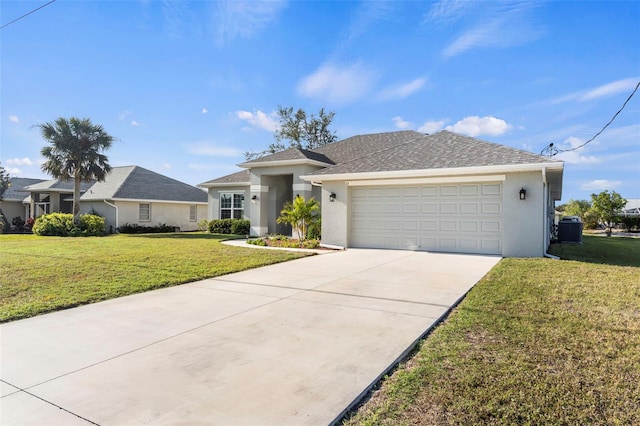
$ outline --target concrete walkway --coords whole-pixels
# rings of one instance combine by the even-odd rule
[[[399,251],[350,249],[117,299],[0,325],[0,425],[138,425],[142,424],[291,425],[328,425],[467,291],[499,261],[498,257]]]

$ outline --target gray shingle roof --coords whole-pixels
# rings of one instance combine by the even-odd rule
[[[74,184],[72,180],[66,180],[50,179],[52,180],[41,181],[24,188],[26,190],[33,192],[51,191],[52,192],[64,192],[73,193]],[[81,182],[80,189],[81,193],[87,190],[95,182]]]
[[[125,167],[114,167],[104,182],[97,182],[82,196],[80,200],[121,199],[191,202],[207,202],[207,193],[195,187],[160,174],[138,166],[127,166]]]
[[[12,177],[10,178],[11,186],[4,192],[3,200],[10,201],[22,201],[28,196],[28,192],[23,189],[28,186],[37,184],[46,181],[42,179]]]
[[[246,169],[238,172],[215,179],[199,184],[199,186],[206,186],[212,184],[231,184],[236,183],[241,184],[245,184],[250,182],[250,169]]]
[[[323,162],[329,164],[334,164],[331,160],[321,153],[298,148],[290,148],[282,151],[242,163],[248,165],[269,162],[300,160],[304,160],[306,159]]]
[[[426,135],[404,143],[400,143],[379,151],[363,155],[350,161],[345,162],[311,173],[317,175],[412,170],[510,165],[556,162],[548,158],[521,150],[461,135],[448,131],[442,131],[432,135]]]
[[[355,136],[323,146],[316,149],[314,151],[325,155],[333,161],[333,163],[338,164],[354,160],[363,156],[403,144],[424,136],[424,134],[410,130],[362,135]]]

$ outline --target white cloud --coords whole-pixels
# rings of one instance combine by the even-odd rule
[[[448,23],[456,21],[462,16],[466,15],[466,13],[474,3],[467,0],[442,0],[433,3],[425,19],[426,21],[434,23]]]
[[[168,163],[163,163],[162,165],[163,169],[167,170],[171,170],[172,169],[172,165]]]
[[[274,111],[268,115],[260,110],[255,112],[243,111],[237,111],[236,114],[237,118],[241,120],[246,121],[254,127],[263,129],[272,132],[276,131],[279,127],[279,123],[276,119],[277,115]]]
[[[22,171],[18,168],[6,167],[5,170],[10,176],[16,176],[21,175]]]
[[[9,120],[14,123],[18,123],[20,121],[18,117],[15,115],[9,115]]]
[[[33,164],[33,161],[26,157],[21,159],[17,158],[11,159],[6,160],[6,164],[9,165],[19,166],[23,165],[30,166]]]
[[[580,190],[598,191],[609,190],[613,190],[619,187],[623,182],[618,180],[615,181],[603,179],[596,179],[581,185]]]
[[[132,120],[130,124],[131,126],[138,127],[140,126],[140,123],[134,120]]]
[[[352,65],[341,67],[331,64],[325,64],[309,76],[303,78],[299,83],[297,89],[299,94],[306,97],[319,99],[323,101],[338,103],[348,103],[356,100],[367,94],[370,90],[375,79],[374,72],[368,69],[358,62]]]
[[[584,101],[595,99],[620,93],[627,92],[631,91],[636,86],[638,82],[638,78],[630,78],[612,82],[587,91],[584,95],[581,96],[579,100]]]
[[[232,147],[222,147],[218,146],[211,142],[198,142],[187,145],[187,149],[188,153],[196,155],[212,156],[229,157],[234,157],[242,155],[242,151]]]
[[[277,18],[280,12],[286,5],[286,1],[250,1],[228,0],[216,2],[217,8],[216,14],[217,42],[221,45],[238,37],[245,38],[250,38],[268,26],[273,21]]]
[[[411,125],[411,123],[402,119],[402,117],[398,116],[394,117],[392,119],[397,129],[406,129],[410,127]]]
[[[422,89],[425,85],[427,81],[425,78],[421,77],[413,80],[407,83],[389,87],[385,89],[380,93],[379,97],[382,99],[402,99],[407,97],[413,94]]]
[[[551,104],[559,104],[571,101],[576,101],[583,102],[622,93],[631,92],[638,83],[638,77],[634,78],[630,78],[614,81],[597,87],[563,95],[550,101]]]
[[[569,164],[594,164],[602,162],[602,159],[591,155],[590,156],[584,155],[584,152],[589,149],[585,147],[578,151],[579,150],[565,152],[561,152],[554,158],[564,161]],[[573,136],[566,139],[563,147],[559,147],[560,150],[565,149],[574,149],[584,144],[585,140]],[[597,144],[594,140],[593,144]]]
[[[131,112],[127,110],[125,110],[117,113],[117,116],[119,121],[123,121],[126,120],[130,115],[131,117]]]
[[[203,108],[201,112],[203,114],[207,114],[208,112],[209,111],[205,108]]]
[[[446,122],[445,120],[440,120],[436,121],[428,121],[424,123],[418,128],[418,132],[431,134],[439,131],[443,129]]]
[[[446,129],[454,132],[463,134],[474,137],[481,135],[496,136],[502,135],[512,128],[506,121],[490,116],[483,117],[471,116],[463,119],[450,126],[447,126]]]
[[[444,49],[443,54],[447,59],[477,47],[496,47],[501,48],[517,46],[539,38],[543,33],[542,29],[535,27],[527,15],[533,5],[521,4],[516,4],[503,8],[497,3],[494,8],[489,10],[490,16],[486,14],[478,14],[477,24],[460,35]]]

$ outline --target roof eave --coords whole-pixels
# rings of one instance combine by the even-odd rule
[[[551,170],[563,170],[564,162],[550,162],[548,163],[533,163],[509,165],[483,166],[452,168],[422,169],[414,170],[383,171],[379,172],[346,173],[311,175],[306,175],[300,176],[302,179],[313,182],[344,180],[378,179],[427,177],[482,174],[497,173],[509,173],[535,171],[550,169]]]
[[[196,185],[197,187],[202,188],[212,188],[223,187],[244,186],[250,186],[250,182],[248,181],[246,182],[234,182],[212,183],[207,183],[207,182]]]

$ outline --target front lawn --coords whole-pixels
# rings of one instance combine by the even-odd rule
[[[640,424],[640,239],[594,237],[584,236],[584,245],[555,245],[551,252],[570,260],[532,259],[504,259],[475,287],[444,323],[423,341],[412,357],[392,374],[360,409],[345,423],[349,425],[478,424],[512,425],[517,424]]]
[[[230,247],[219,243],[225,236],[198,233],[178,234],[116,235],[105,237],[72,238],[42,237],[31,235],[0,235],[0,322],[4,322],[80,305],[226,274],[302,257],[307,254],[246,248]]]

